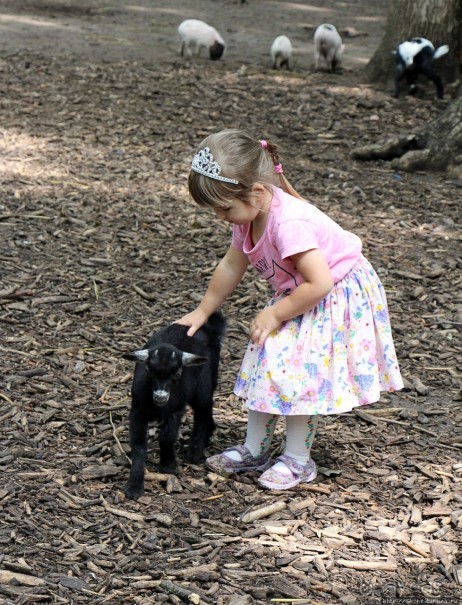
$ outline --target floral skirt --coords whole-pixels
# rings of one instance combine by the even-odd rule
[[[381,391],[395,391],[403,387],[393,341],[384,289],[375,271],[367,259],[362,256],[357,263],[320,303],[306,313],[284,323],[268,337],[262,346],[249,343],[234,389],[236,395],[247,400],[248,409],[279,415],[318,415],[339,414],[379,400]],[[272,305],[284,295],[276,294],[266,306]]]

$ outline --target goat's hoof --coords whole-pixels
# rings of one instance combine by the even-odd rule
[[[174,465],[170,464],[166,464],[164,465],[159,465],[158,469],[160,473],[167,474],[177,474],[178,470],[178,468],[176,464]]]
[[[138,498],[144,494],[144,486],[142,485],[136,485],[129,483],[125,486],[124,492],[126,497],[133,500],[137,500]]]
[[[203,453],[201,452],[190,452],[187,454],[187,458],[190,463],[195,464],[199,463],[204,457]]]

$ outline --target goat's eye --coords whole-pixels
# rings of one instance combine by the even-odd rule
[[[175,379],[181,378],[180,377],[182,373],[182,368],[181,368],[175,373],[174,378]]]

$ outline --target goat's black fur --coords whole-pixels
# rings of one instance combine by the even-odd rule
[[[401,79],[405,76],[411,94],[415,93],[417,89],[417,79],[419,74],[423,74],[435,84],[437,97],[442,100],[444,93],[444,86],[441,78],[435,69],[434,62],[435,49],[430,46],[423,46],[419,52],[413,58],[412,65],[407,65],[400,53],[400,45],[396,51],[395,64],[395,82],[394,97],[398,99]],[[417,38],[412,38],[410,42],[419,42],[423,39]]]
[[[172,324],[153,335],[142,350],[122,355],[127,359],[136,361],[132,390],[132,404],[130,414],[131,467],[129,480],[125,488],[127,498],[136,499],[144,493],[144,472],[147,449],[148,422],[155,420],[160,422],[159,443],[160,453],[159,472],[174,474],[177,470],[175,447],[183,414],[188,403],[192,409],[194,417],[187,458],[191,462],[196,463],[201,459],[215,427],[213,416],[213,395],[217,385],[221,343],[225,328],[225,318],[217,311],[208,320],[192,337],[187,336],[188,327],[178,324]]]

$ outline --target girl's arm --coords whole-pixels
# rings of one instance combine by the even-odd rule
[[[272,306],[265,309],[258,314],[250,325],[250,337],[255,344],[262,345],[269,334],[277,328],[282,323],[306,312],[320,302],[333,288],[333,282],[330,269],[324,256],[320,250],[315,249],[295,255],[292,258],[297,269],[306,281],[292,291],[290,295],[280,300]]]
[[[175,322],[191,327],[187,332],[188,336],[193,336],[198,329],[205,323],[210,315],[219,308],[224,301],[235,289],[242,279],[248,266],[248,258],[244,253],[231,246],[216,268],[209,283],[209,285],[199,305],[195,310]]]

